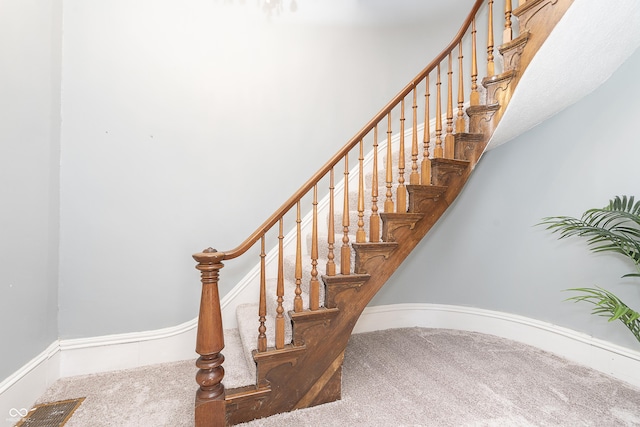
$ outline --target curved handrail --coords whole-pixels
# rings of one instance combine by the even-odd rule
[[[396,107],[401,100],[405,97],[440,63],[449,55],[465,35],[477,12],[485,0],[476,0],[470,12],[463,23],[460,29],[448,46],[437,56],[428,65],[352,138],[341,149],[277,210],[243,242],[232,250],[223,252],[225,260],[236,258],[248,250],[266,233],[303,197],[342,159],[391,111]]]

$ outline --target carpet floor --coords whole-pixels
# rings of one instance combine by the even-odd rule
[[[640,426],[640,389],[537,348],[485,334],[438,329],[406,328],[353,335],[347,348],[343,370],[343,396],[341,401],[245,423],[245,427],[322,426],[541,426]],[[120,427],[193,426],[193,403],[195,387],[193,360],[145,367],[131,370],[59,379],[38,401],[43,402],[82,397],[87,397],[65,427]]]

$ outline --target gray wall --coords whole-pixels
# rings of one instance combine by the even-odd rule
[[[0,198],[2,205],[0,214],[0,380],[6,377],[43,350],[57,339],[57,291],[58,275],[60,106],[61,0],[0,0],[0,54],[2,61],[0,68],[0,79],[3,83],[0,93]]]
[[[270,20],[245,16],[239,4],[193,0],[188,2],[68,0],[43,1],[1,0],[0,48],[6,60],[0,74],[6,83],[2,98],[1,154],[2,281],[0,288],[0,341],[21,344],[0,349],[0,379],[12,372],[57,339],[156,329],[192,319],[196,312],[199,289],[191,253],[210,245],[222,250],[236,246],[353,134],[452,37],[441,15],[425,15],[420,24],[392,25],[377,18],[368,25],[346,26],[325,21]],[[590,255],[582,242],[560,242],[534,225],[542,216],[558,214],[577,215],[617,194],[636,192],[631,180],[635,147],[631,135],[638,108],[629,101],[639,91],[634,79],[639,63],[638,53],[611,81],[590,97],[513,142],[486,155],[460,199],[374,302],[378,304],[415,301],[460,304],[521,314],[580,330],[625,345],[633,345],[626,331],[588,315],[588,308],[562,302],[561,288],[602,283],[636,301],[639,288],[617,278],[630,269],[618,257]],[[253,263],[229,262],[223,273],[223,296]],[[60,140],[60,113],[64,122]],[[64,39],[60,40],[63,13]],[[456,268],[438,268],[447,263]]]
[[[299,1],[299,12],[267,21],[253,2],[232,2],[152,0],[66,0],[64,10],[62,131],[60,337],[70,338],[157,329],[188,321],[196,315],[199,296],[199,278],[190,255],[211,245],[220,250],[233,249],[277,208],[380,109],[452,38],[460,22],[448,26],[443,14],[422,12],[422,18],[403,25],[385,21],[385,15],[376,13],[369,22],[360,2],[331,2],[328,16],[303,13],[305,5],[317,7],[322,3]],[[225,295],[258,259],[230,261],[222,272],[221,294]],[[461,22],[472,1],[448,2],[448,7]],[[361,18],[358,25],[343,25],[350,15]],[[347,13],[334,21],[332,13]],[[348,11],[337,7],[347,3]]]
[[[615,195],[640,195],[637,173],[640,150],[637,127],[640,107],[634,100],[640,96],[640,50],[636,53],[603,85],[587,97],[515,140],[485,154],[460,197],[376,297],[372,305],[415,302],[463,305],[523,315],[587,333],[599,338],[637,349],[639,344],[619,321],[609,325],[604,318],[589,315],[591,306],[562,301],[571,294],[561,291],[566,288],[599,285],[613,291],[636,310],[640,310],[640,284],[637,279],[620,279],[622,275],[635,270],[633,266],[622,257],[611,254],[592,254],[582,239],[559,240],[541,227],[534,226],[544,217],[558,215],[579,216],[588,208],[605,206]]]

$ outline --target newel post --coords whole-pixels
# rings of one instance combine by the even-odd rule
[[[199,369],[195,377],[199,387],[196,393],[195,404],[195,427],[221,427],[225,425],[225,390],[222,382],[224,375],[224,369],[222,365],[224,358],[221,352],[224,347],[224,341],[218,284],[219,270],[223,267],[222,260],[225,254],[209,248],[192,256],[199,263],[196,267],[201,273],[202,290],[198,323],[196,351],[200,356],[196,361],[196,365]]]

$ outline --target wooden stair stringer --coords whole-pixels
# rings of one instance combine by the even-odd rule
[[[471,169],[468,164],[460,174],[455,173],[447,179],[449,183],[445,191],[430,199],[425,199],[422,203],[416,204],[424,213],[422,219],[415,223],[414,228],[404,227],[396,229],[394,233],[395,242],[389,242],[358,244],[353,244],[356,254],[356,272],[362,274],[368,274],[372,277],[367,285],[367,289],[378,291],[386,281],[390,277],[433,226],[441,217],[462,189],[468,178]],[[392,243],[398,245],[385,257],[374,257],[369,255],[370,246],[376,245],[382,247]],[[411,186],[411,194],[416,192],[416,187],[423,186]]]
[[[513,93],[526,68],[551,31],[574,0],[529,0],[512,12],[520,18],[520,36],[502,46],[500,51],[505,59],[505,73],[484,80],[488,98],[486,105],[473,105],[466,110],[469,120],[469,133],[455,134],[457,160],[447,159],[432,159],[432,185],[407,185],[409,200],[409,213],[381,215],[387,226],[383,243],[352,243],[355,253],[355,274],[323,277],[326,288],[324,309],[290,314],[293,325],[293,343],[280,350],[269,349],[266,353],[254,354],[258,369],[256,386],[228,390],[226,399],[227,423],[233,424],[340,399],[342,364],[345,349],[354,326],[366,306],[459,195],[483,152]]]
[[[325,308],[315,311],[306,310],[300,313],[289,312],[293,326],[293,343],[280,350],[269,349],[266,353],[253,353],[257,366],[257,385],[229,391],[226,400],[226,418],[229,425],[340,399],[342,364],[345,349],[354,327],[364,308],[443,214],[462,189],[475,165],[475,161],[448,159],[432,159],[432,185],[407,185],[409,200],[409,213],[381,214],[388,241],[376,243],[352,243],[355,253],[355,273],[350,275],[323,276],[325,287]],[[474,152],[483,151],[488,139],[474,136],[472,140],[477,146]]]
[[[356,254],[355,274],[330,276],[322,276],[326,287],[325,298],[325,308],[315,311],[306,310],[300,313],[289,313],[293,324],[294,341],[283,350],[270,349],[264,353],[253,353],[257,366],[257,387],[245,389],[243,394],[234,389],[227,398],[227,423],[233,424],[337,400],[341,397],[341,368],[345,349],[354,327],[362,312],[371,300],[442,215],[460,192],[469,177],[472,167],[469,161],[449,159],[432,159],[433,181],[441,185],[425,186],[411,185],[410,199],[421,192],[429,195],[420,203],[409,201],[422,212],[381,215],[383,221],[390,220],[396,224],[391,233],[395,241],[372,243],[352,243]]]
[[[488,135],[492,135],[498,121],[494,121],[494,117],[499,109],[502,108],[497,104],[493,105],[481,105],[471,106],[467,108],[466,112],[469,117],[469,132],[479,134]]]
[[[386,242],[391,242],[398,241],[395,234],[398,230],[405,228],[411,230],[415,227],[416,223],[424,217],[424,214],[420,213],[379,213],[383,225],[382,230],[382,239]]]
[[[478,162],[484,150],[484,146],[482,143],[484,142],[485,138],[484,134],[480,133],[458,133],[454,135],[455,141],[455,158],[468,161],[474,165]]]
[[[355,299],[352,294],[360,292],[367,287],[368,275],[338,275],[322,278],[328,283],[326,297],[328,307],[313,311],[306,310],[298,313],[289,312],[293,325],[294,343],[286,346],[283,350],[268,349],[265,353],[253,352],[257,367],[257,387],[250,387],[231,391],[226,400],[226,414],[227,424],[231,425],[284,412],[338,400],[341,395],[341,377],[344,352],[352,330],[364,307],[360,304],[352,304]],[[262,389],[263,393],[256,393],[256,389]]]
[[[526,34],[527,39],[526,48],[522,50],[519,61],[519,66],[520,70],[526,69],[537,52],[544,43],[555,27],[575,0],[528,0],[512,11],[513,15],[518,18],[520,37]],[[522,73],[519,73],[515,80],[519,81]]]
[[[340,399],[341,393],[341,369],[345,349],[352,331],[364,308],[443,214],[460,192],[467,181],[476,161],[438,158],[432,160],[432,185],[408,185],[409,213],[380,214],[388,241],[373,243],[351,243],[355,253],[355,273],[348,275],[322,276],[325,286],[325,307],[315,311],[306,310],[300,313],[289,312],[293,327],[293,343],[280,350],[269,349],[266,353],[253,353],[257,366],[257,385],[229,391],[226,401],[227,423],[234,424]],[[470,138],[477,146],[473,151],[482,153],[489,138],[475,136]]]
[[[520,35],[511,41],[505,43],[498,48],[504,59],[504,72],[497,76],[485,78],[482,83],[485,87],[494,83],[498,83],[496,89],[491,90],[487,89],[487,106],[494,105],[492,99],[499,106],[492,118],[490,133],[491,135],[507,108],[511,97],[529,64],[574,0],[528,0],[512,11],[513,16],[518,18]],[[493,82],[497,80],[501,82]]]

